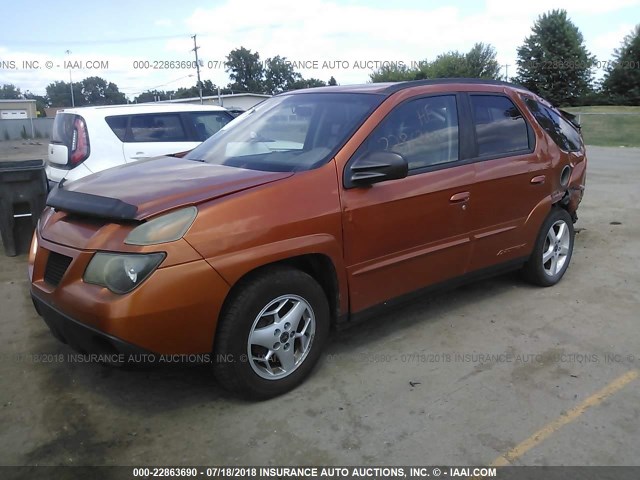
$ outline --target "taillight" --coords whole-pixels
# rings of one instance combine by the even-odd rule
[[[89,143],[88,134],[85,122],[83,118],[77,115],[74,121],[69,161],[72,166],[76,166],[88,158],[89,154]]]

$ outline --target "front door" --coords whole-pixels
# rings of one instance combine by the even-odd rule
[[[465,273],[469,261],[470,249],[468,205],[470,200],[470,188],[474,181],[475,172],[473,164],[460,163],[457,99],[455,95],[439,95],[410,99],[395,107],[377,126],[344,167],[348,176],[350,163],[365,153],[380,150],[392,151],[403,155],[409,164],[409,174],[406,178],[378,183],[368,187],[345,188],[341,193],[343,212],[344,252],[348,272],[351,312],[358,312],[387,300]]]

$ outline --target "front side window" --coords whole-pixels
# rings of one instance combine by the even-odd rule
[[[490,95],[471,95],[470,100],[478,148],[478,156],[496,156],[512,154],[530,150],[527,125],[522,115],[511,100],[504,96]]]
[[[275,96],[242,114],[183,158],[214,164],[266,171],[303,171],[318,167],[330,159],[338,149],[355,131],[385,97],[373,94],[344,93],[304,93]]]
[[[404,103],[395,108],[375,129],[355,155],[359,156],[367,152],[382,151],[390,151],[400,154],[407,160],[410,171],[456,161],[459,157],[458,119],[456,99],[455,95],[447,95],[421,98]]]
[[[582,139],[577,129],[566,120],[559,114],[553,110],[532,99],[526,98],[525,103],[540,125],[560,148],[566,151],[577,151],[581,149],[582,145]]]

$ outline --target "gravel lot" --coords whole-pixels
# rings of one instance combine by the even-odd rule
[[[45,139],[41,140],[22,140],[0,141],[0,162],[6,160],[22,160],[43,159],[47,159],[47,152],[48,140]]]
[[[54,339],[34,310],[29,299],[25,257],[0,257],[0,465],[252,464],[293,465],[489,464],[502,457],[517,465],[639,465],[638,444],[640,421],[640,328],[638,315],[640,302],[640,149],[590,147],[586,197],[579,211],[575,252],[567,275],[557,287],[545,289],[531,287],[512,274],[477,283],[408,306],[334,336],[328,351],[306,383],[286,396],[258,404],[232,398],[216,386],[207,367],[165,367],[127,372],[68,360],[71,351]],[[45,363],[48,354],[59,355],[64,361]],[[533,435],[546,426],[545,435]]]

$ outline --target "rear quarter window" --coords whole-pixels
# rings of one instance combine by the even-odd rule
[[[583,145],[583,141],[579,132],[570,122],[566,120],[558,113],[552,109],[528,97],[525,101],[527,106],[539,124],[559,147],[563,150],[568,151],[577,151],[581,149]]]
[[[108,117],[105,119],[108,125],[120,141],[124,142],[126,137],[126,133],[128,120],[129,116],[125,115],[123,116],[118,116]]]

